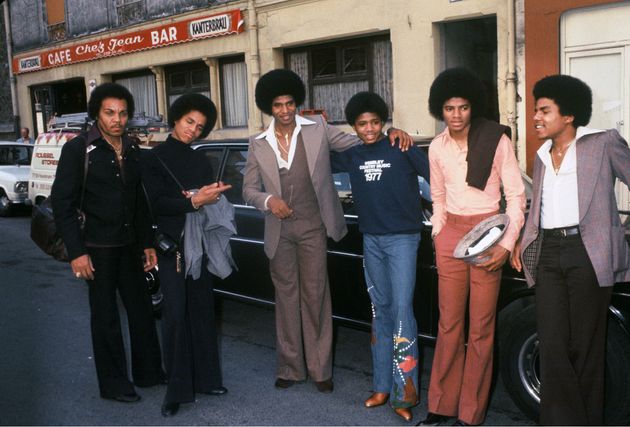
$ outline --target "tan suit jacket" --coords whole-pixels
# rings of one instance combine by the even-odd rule
[[[320,209],[320,214],[328,235],[336,241],[340,240],[347,232],[343,211],[333,181],[330,164],[330,151],[343,151],[361,142],[356,136],[347,134],[330,125],[319,115],[307,118],[316,123],[311,125],[302,125],[300,133],[304,144],[310,175]],[[249,149],[243,185],[243,197],[246,203],[254,206],[265,213],[265,233],[264,244],[265,252],[270,259],[274,256],[280,239],[281,221],[265,208],[265,201],[269,195],[281,197],[280,178],[279,169],[276,155],[266,139],[251,135],[249,142]]]
[[[611,286],[618,282],[630,281],[630,249],[625,239],[624,228],[621,224],[614,192],[615,178],[630,186],[630,150],[627,143],[615,129],[583,136],[576,141],[579,217],[579,225],[581,237],[597,276],[598,282],[601,287]],[[540,157],[536,156],[533,175],[533,194],[529,213],[524,229],[522,240],[522,264],[529,287],[534,285],[542,238],[540,227],[541,199],[545,167]]]

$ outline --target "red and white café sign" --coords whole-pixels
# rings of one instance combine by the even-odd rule
[[[231,10],[223,13],[194,18],[173,23],[154,27],[88,42],[74,44],[67,47],[45,51],[36,55],[24,57],[14,57],[12,63],[14,74],[36,71],[81,62],[109,57],[201,39],[239,33],[245,31],[240,10]]]

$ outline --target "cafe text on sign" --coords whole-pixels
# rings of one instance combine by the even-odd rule
[[[205,38],[240,33],[244,31],[243,21],[239,9],[223,13],[186,20],[94,41],[75,44],[71,46],[47,51],[38,55],[32,55],[28,57],[13,57],[13,70],[16,74],[61,66],[73,63],[88,61],[106,57],[119,55]]]

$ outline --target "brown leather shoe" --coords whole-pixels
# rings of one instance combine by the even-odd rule
[[[395,413],[406,421],[411,421],[412,419],[412,413],[410,408],[394,408]]]
[[[387,402],[389,397],[389,393],[379,392],[374,392],[364,403],[366,408],[367,406],[368,408],[380,406]]]
[[[329,380],[319,381],[320,382],[315,381],[315,384],[318,391],[324,393],[330,393],[333,391],[334,385],[332,379],[327,379]]]
[[[274,385],[277,389],[286,389],[292,386],[296,383],[296,381],[287,379],[279,378],[277,378]]]

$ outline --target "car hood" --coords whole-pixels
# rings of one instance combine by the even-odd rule
[[[28,181],[30,174],[30,166],[0,166],[0,175],[7,177],[12,176],[18,181]]]

